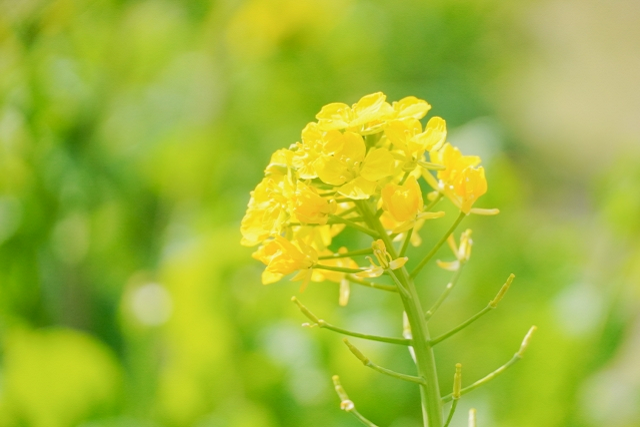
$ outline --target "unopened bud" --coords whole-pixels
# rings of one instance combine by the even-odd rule
[[[347,346],[352,353],[364,364],[366,365],[370,362],[368,358],[365,356],[354,346],[345,338],[343,341]]]
[[[498,304],[502,299],[508,290],[515,277],[514,273],[510,275],[499,291],[495,298],[491,301],[490,300],[489,306],[492,308],[496,308]]]
[[[476,427],[476,409],[473,408],[469,410],[468,427]]]
[[[320,323],[320,320],[312,313],[294,296],[290,300],[295,303],[299,308],[303,314],[311,320],[316,323]]]
[[[523,340],[520,348],[516,354],[516,356],[522,358],[524,353],[526,350],[530,342],[531,338],[533,334],[537,329],[537,327],[536,326],[532,326],[529,330],[525,336]]]
[[[462,384],[461,373],[461,369],[462,365],[459,363],[457,364],[456,365],[456,370],[454,376],[454,380],[452,398],[454,400],[459,399],[461,395]]]

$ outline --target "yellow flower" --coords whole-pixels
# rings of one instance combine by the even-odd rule
[[[279,149],[272,155],[270,161],[269,165],[265,168],[265,175],[283,175],[287,174],[289,170],[292,166],[293,154],[294,154],[291,150],[287,149]]]
[[[375,133],[381,130],[385,123],[386,118],[393,114],[394,110],[386,101],[386,95],[379,92],[362,97],[356,104],[351,107],[343,103],[332,103],[324,106],[316,116],[319,128],[325,131],[348,129],[363,135]]]
[[[385,129],[385,134],[391,143],[405,155],[406,161],[413,161],[422,160],[425,151],[436,150],[441,147],[445,140],[447,134],[445,121],[439,117],[434,117],[429,120],[423,132],[421,123],[418,120],[411,118],[403,120],[396,120],[389,123]]]
[[[245,246],[254,246],[260,243],[270,236],[276,235],[281,233],[288,220],[288,205],[294,194],[294,189],[290,177],[286,175],[273,174],[264,178],[251,193],[251,198],[249,202],[247,210],[241,224],[241,229],[242,237],[241,244]]]
[[[480,162],[479,156],[463,156],[459,150],[448,143],[446,143],[440,150],[430,150],[431,162],[445,166],[445,169],[438,171],[437,175],[441,182],[436,182],[432,175],[426,171],[423,175],[429,184],[435,189],[439,190],[446,196],[465,214],[469,214],[475,201],[487,191],[487,184],[483,167],[476,167]],[[498,212],[492,211],[483,211],[477,213],[493,214]]]
[[[380,265],[376,264],[371,257],[366,257],[369,261],[371,265],[369,268],[355,274],[356,276],[365,278],[378,277],[382,275],[384,271],[389,269],[394,270],[398,269],[404,266],[409,259],[406,257],[401,257],[393,260],[391,256],[387,251],[384,243],[380,238],[372,243],[373,252]]]
[[[425,101],[412,96],[404,98],[397,102],[393,102],[392,106],[394,111],[392,118],[400,120],[403,119],[411,118],[419,120],[424,117],[431,108],[431,105]]]
[[[331,203],[325,198],[319,195],[316,189],[299,181],[297,187],[295,194],[295,200],[293,206],[293,213],[299,222],[305,224],[318,224],[323,225],[327,222],[329,215],[336,211],[336,203]]]
[[[316,122],[310,122],[303,130],[301,136],[302,142],[296,143],[293,153],[292,163],[298,174],[299,178],[304,179],[316,179],[318,175],[314,167],[314,163],[321,153],[325,142],[325,133],[320,130]]]
[[[467,166],[452,184],[453,190],[460,199],[460,208],[462,212],[469,214],[473,205],[477,199],[487,192],[487,184],[483,167],[476,168]]]
[[[456,244],[455,239],[452,234],[448,237],[447,242],[457,260],[450,262],[444,262],[437,259],[437,264],[442,268],[451,271],[455,271],[459,269],[461,264],[465,263],[469,260],[473,243],[471,237],[472,229],[468,229],[461,234],[459,247]]]
[[[339,293],[339,305],[346,306],[348,302],[350,293],[350,287],[349,282],[346,278],[346,273],[326,270],[314,270],[312,278],[312,281],[319,282],[326,280],[340,284]],[[344,257],[344,258],[322,259],[322,265],[345,268],[358,269],[358,264],[350,258]],[[342,247],[338,250],[338,254],[343,254],[348,251],[346,247]],[[331,255],[332,251],[327,250],[322,253],[324,255]]]
[[[392,184],[388,184],[383,188],[381,193],[384,211],[389,213],[397,222],[404,222],[414,219],[423,208],[423,202],[422,193],[419,184],[414,176],[410,176],[402,185]]]
[[[304,278],[308,278],[312,268],[317,262],[318,257],[317,251],[310,246],[300,241],[293,243],[281,236],[277,235],[273,239],[268,241],[259,248],[252,256],[256,259],[262,262],[267,266],[262,275],[262,280],[263,284],[269,284],[279,281],[283,276],[300,270],[302,274],[297,275],[293,280]]]
[[[466,168],[470,166],[477,166],[481,160],[479,156],[463,156],[459,149],[447,143],[439,149],[436,148],[430,151],[431,162],[445,166],[445,169],[438,171],[437,175],[439,179],[446,183],[453,182],[458,174],[459,174]]]
[[[337,192],[351,199],[366,199],[375,193],[378,181],[393,174],[395,166],[395,162],[392,155],[386,148],[372,148],[367,154],[365,144],[361,135],[348,131],[344,133],[333,131],[324,146],[324,154],[313,163],[321,181],[334,186],[339,186]]]

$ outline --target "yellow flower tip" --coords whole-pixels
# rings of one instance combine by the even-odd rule
[[[400,268],[404,266],[408,260],[408,257],[401,257],[394,260],[393,260],[389,263],[389,267],[391,270],[395,270]]]
[[[461,372],[462,366],[459,362],[455,365],[455,369],[454,380],[452,398],[455,400],[460,398],[461,394],[462,386]]]
[[[348,303],[350,295],[350,285],[349,281],[345,278],[344,278],[340,281],[339,294],[339,305],[342,306],[346,306]]]
[[[344,129],[348,127],[352,119],[353,114],[351,109],[347,104],[341,103],[331,103],[322,107],[321,111],[316,116],[318,123],[318,127],[322,130],[327,131],[331,130]]]
[[[522,342],[521,346],[519,350],[516,354],[518,357],[522,358],[524,353],[528,347],[532,337],[533,333],[537,330],[537,326],[533,325],[529,330],[525,336]]]
[[[436,260],[436,264],[441,268],[448,271],[457,271],[460,267],[460,261],[456,260],[456,261],[447,262],[439,260]]]
[[[336,208],[335,203],[331,203],[326,199],[319,195],[316,189],[301,182],[298,182],[297,189],[295,194],[293,211],[298,221],[304,224],[318,224],[322,225],[326,224],[329,216],[335,212]]]
[[[442,147],[446,140],[447,134],[446,121],[439,117],[432,117],[427,124],[423,133],[419,137],[420,144],[422,145],[424,151],[438,150]]]
[[[423,118],[431,108],[431,105],[426,101],[413,96],[408,96],[392,104],[396,119],[403,119],[412,118],[418,120]]]
[[[382,190],[381,194],[383,209],[391,215],[397,222],[404,222],[415,218],[422,209],[423,205],[422,192],[418,183],[415,177],[412,174],[402,185],[390,184],[386,185]]]
[[[295,272],[301,270],[294,280],[310,280],[311,267],[317,263],[318,256],[316,250],[301,241],[293,243],[283,237],[278,235],[273,238],[262,245],[252,256],[267,265],[262,275],[262,280],[265,285],[279,281],[284,276]]]

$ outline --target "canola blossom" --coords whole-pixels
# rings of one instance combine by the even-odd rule
[[[419,233],[426,220],[443,217],[445,212],[433,212],[424,204],[435,198],[447,197],[463,214],[477,213],[492,214],[494,210],[473,209],[474,204],[488,189],[480,157],[465,155],[447,141],[446,121],[439,117],[431,117],[423,127],[421,121],[432,107],[426,101],[410,96],[390,104],[383,93],[379,92],[363,97],[352,106],[342,103],[332,103],[322,107],[316,118],[303,129],[300,141],[275,152],[265,170],[265,177],[252,192],[246,213],[241,223],[242,245],[259,247],[253,256],[266,265],[262,280],[264,284],[276,282],[287,275],[295,273],[293,280],[312,281],[333,281],[341,284],[341,304],[348,299],[347,275],[353,274],[357,277],[374,277],[381,274],[382,267],[360,265],[350,257],[347,249],[332,250],[332,239],[347,226],[366,232],[375,238],[379,230],[371,230],[363,216],[363,202],[375,211],[386,234],[397,241],[407,237],[415,247],[421,244]]]
[[[535,326],[526,335],[518,352],[504,365],[467,387],[463,387],[461,364],[455,364],[453,393],[441,396],[433,347],[465,328],[496,307],[511,285],[515,275],[511,274],[496,296],[483,310],[444,334],[433,338],[429,331],[430,319],[452,291],[471,256],[473,243],[470,229],[461,233],[458,240],[453,236],[457,226],[470,214],[492,215],[498,213],[498,209],[484,209],[474,206],[487,191],[485,171],[478,156],[464,154],[447,140],[446,121],[439,117],[430,117],[424,126],[422,121],[430,110],[430,104],[415,97],[408,97],[389,104],[382,92],[365,96],[352,106],[342,103],[332,103],[322,107],[316,118],[303,129],[300,141],[274,153],[265,171],[265,176],[252,193],[241,227],[243,245],[258,247],[252,256],[266,265],[262,275],[263,284],[275,283],[286,276],[302,283],[301,291],[311,282],[333,282],[338,284],[340,306],[348,305],[352,283],[393,293],[399,296],[403,309],[402,337],[388,337],[361,333],[335,326],[317,317],[294,296],[292,300],[310,321],[302,326],[324,328],[356,338],[407,346],[418,375],[409,375],[378,366],[345,338],[346,346],[364,365],[386,375],[419,385],[424,427],[449,427],[459,398],[491,380],[522,358]],[[423,308],[415,279],[427,263],[432,260],[446,242],[454,258],[450,261],[435,260],[438,267],[453,272],[453,277],[427,311]],[[416,247],[422,244],[421,234],[427,222],[444,217],[446,212],[433,210],[442,199],[448,199],[459,212],[452,224],[436,244],[415,260],[406,255],[409,245]],[[341,401],[340,407],[366,425],[377,427],[356,410],[341,384],[338,376],[333,376],[334,387]],[[343,246],[350,236],[341,236],[339,246],[334,238],[347,229],[362,233],[372,240],[368,248]],[[452,401],[446,420],[443,404]]]

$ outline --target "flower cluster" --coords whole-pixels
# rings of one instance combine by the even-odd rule
[[[300,142],[275,152],[265,171],[265,176],[252,193],[241,227],[243,246],[260,246],[253,256],[267,265],[262,277],[264,284],[276,282],[286,275],[297,273],[293,280],[314,281],[330,280],[341,283],[344,290],[347,274],[362,272],[358,277],[371,276],[372,267],[359,267],[345,247],[331,251],[332,238],[349,226],[377,237],[382,231],[392,238],[399,239],[410,236],[411,244],[420,245],[418,231],[426,220],[443,216],[444,212],[431,212],[431,208],[441,197],[446,197],[465,214],[493,212],[471,208],[487,189],[484,171],[477,156],[466,156],[446,141],[447,133],[445,120],[433,116],[424,127],[421,121],[432,107],[425,101],[411,96],[391,104],[386,101],[386,96],[379,92],[363,97],[353,105],[334,103],[324,106],[316,116],[317,121],[309,123],[302,132]],[[365,208],[372,210],[385,230],[372,230],[364,212]],[[384,244],[380,239],[368,253],[384,253]],[[428,184],[432,188],[425,194],[420,182]],[[390,262],[377,257],[383,267]],[[343,293],[341,302],[347,303]]]

